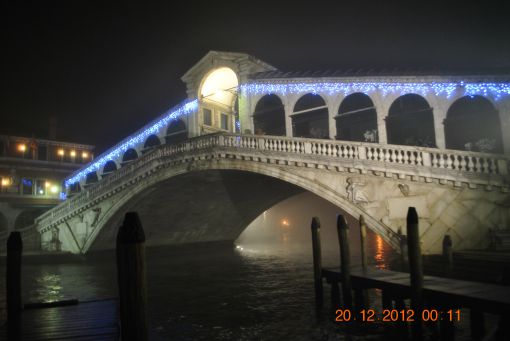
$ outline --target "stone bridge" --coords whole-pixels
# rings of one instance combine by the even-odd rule
[[[420,228],[423,251],[427,253],[440,253],[443,234],[450,234],[457,249],[481,247],[487,244],[488,229],[507,226],[508,218],[509,166],[508,156],[420,147],[278,136],[215,133],[192,138],[178,143],[159,146],[85,188],[36,220],[37,230],[41,233],[42,247],[46,250],[59,249],[76,253],[85,253],[92,249],[113,248],[117,229],[125,212],[129,210],[138,210],[145,225],[149,245],[203,241],[234,240],[248,224],[265,210],[282,200],[303,191],[309,191],[336,205],[354,217],[365,215],[368,226],[394,247],[398,245],[398,229],[405,229],[405,218],[408,206],[416,207],[420,217]]]

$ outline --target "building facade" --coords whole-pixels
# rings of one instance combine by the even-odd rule
[[[85,164],[93,160],[93,146],[49,140],[11,136],[0,135],[0,238],[4,240],[10,231],[28,232],[35,218],[56,205],[64,199],[63,180],[71,173]],[[33,238],[37,238],[37,234],[29,233],[24,235],[25,244],[30,244]],[[1,243],[3,248],[5,243]]]

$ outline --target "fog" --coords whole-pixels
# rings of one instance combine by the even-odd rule
[[[264,212],[249,224],[236,241],[237,248],[245,252],[281,252],[307,255],[311,255],[311,221],[314,216],[318,217],[321,223],[321,239],[324,265],[337,265],[339,261],[339,251],[336,224],[337,217],[340,213],[346,218],[349,228],[351,259],[353,265],[360,265],[360,237],[358,217],[354,218],[340,208],[321,198],[309,192],[305,192],[292,197],[279,203]],[[383,268],[387,266],[388,262],[396,254],[389,245],[379,236],[369,230],[367,234],[367,239],[369,262]]]

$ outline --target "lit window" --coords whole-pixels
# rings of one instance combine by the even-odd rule
[[[229,116],[227,114],[223,113],[221,113],[221,129],[226,130],[230,129],[229,128]]]
[[[64,156],[65,153],[63,149],[59,149],[58,151],[58,155],[60,156]]]
[[[26,150],[26,145],[24,144],[19,144],[18,146],[18,150],[21,152],[25,152]]]
[[[76,153],[73,149],[70,153],[70,156],[74,158],[76,155]]]
[[[84,159],[88,158],[88,153],[86,152],[82,152],[82,158]]]
[[[2,177],[1,182],[2,187],[6,187],[10,185],[10,182],[9,178],[3,178]]]
[[[212,126],[212,111],[209,109],[204,108],[203,111],[203,121],[204,125]]]
[[[46,192],[47,182],[43,180],[36,180],[36,195],[44,195]]]

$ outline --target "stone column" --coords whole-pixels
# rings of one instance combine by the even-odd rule
[[[292,119],[290,115],[292,114],[293,110],[293,106],[287,98],[286,99],[284,104],[285,114],[285,124],[286,136],[288,137],[292,137]]]
[[[450,104],[449,100],[443,97],[437,97],[433,100],[427,98],[427,100],[433,108],[434,127],[435,135],[435,140],[437,148],[442,149],[446,149],[445,135],[444,122]]]
[[[389,107],[391,104],[391,100],[386,103],[387,99],[379,97],[378,93],[376,97],[375,95],[373,98],[374,105],[376,109],[377,117],[378,141],[381,144],[388,144],[387,140],[386,123],[385,118],[387,115]]]
[[[497,106],[497,108],[500,120],[502,136],[503,150],[505,155],[510,155],[510,134],[506,133],[510,130],[510,98],[506,98],[501,100],[501,101]]]

